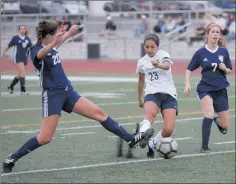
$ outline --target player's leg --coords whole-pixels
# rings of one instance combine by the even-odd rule
[[[149,129],[154,122],[155,120],[155,118],[159,111],[160,101],[158,97],[158,94],[149,94],[144,97],[144,118],[142,122],[137,123],[135,132],[140,132],[140,133],[144,132]],[[140,146],[141,148],[145,148],[148,143],[148,139],[146,139],[140,142]]]
[[[202,146],[200,150],[200,152],[205,153],[209,152],[211,150],[208,148],[210,136],[212,123],[214,114],[213,100],[209,93],[199,93],[201,107],[203,112],[204,112],[204,118],[202,124]]]
[[[163,121],[164,121],[162,130],[158,132],[158,134],[154,137],[149,140],[149,149],[147,155],[149,157],[153,157],[154,155],[154,149],[159,146],[160,143],[163,138],[171,136],[175,126],[176,117],[178,113],[178,107],[177,100],[171,96],[166,94],[165,95],[166,97],[164,101],[162,101],[162,107],[161,105],[162,113]]]
[[[16,65],[15,65],[17,70],[17,74],[14,78],[11,83],[8,87],[9,92],[12,94],[14,91],[14,86],[18,83],[20,78],[20,74],[18,69]]]
[[[16,66],[19,73],[20,78],[18,79],[20,80],[21,92],[22,94],[26,94],[25,83],[25,67],[24,62],[19,62],[15,64],[17,65]]]
[[[42,115],[43,117],[41,125],[40,132],[38,136],[35,136],[30,139],[14,153],[9,155],[3,164],[3,171],[6,172],[11,172],[14,166],[17,161],[18,160],[27,154],[31,152],[42,145],[47,144],[52,140],[54,133],[56,129],[57,123],[60,115],[63,102],[63,96],[56,96],[59,98],[54,98],[55,94],[49,93],[49,95],[48,96],[48,91],[44,91],[42,98]]]
[[[226,88],[215,92],[214,105],[213,103],[215,111],[218,115],[219,116],[214,118],[214,122],[215,122],[219,130],[222,134],[226,134],[229,126],[229,111],[228,97]]]
[[[82,115],[86,117],[94,120],[99,121],[104,128],[118,136],[127,142],[128,142],[130,147],[135,147],[137,144],[139,142],[145,138],[148,137],[150,138],[153,134],[154,130],[150,129],[143,133],[144,134],[139,134],[133,135],[129,133],[121,126],[119,124],[106,114],[106,112],[96,105],[87,99],[83,97],[81,97],[73,90],[70,94],[70,98],[67,102],[63,109],[67,112],[73,111],[74,112]]]

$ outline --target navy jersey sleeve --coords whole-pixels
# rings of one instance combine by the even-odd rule
[[[187,68],[188,70],[193,71],[197,69],[200,65],[201,64],[200,61],[201,61],[199,57],[199,52],[197,51],[193,56],[190,63],[189,64]]]
[[[31,49],[30,53],[30,57],[33,63],[38,62],[39,62],[41,61],[42,60],[37,58],[37,54],[41,48],[42,47],[36,46],[35,47]]]
[[[15,45],[16,43],[16,37],[14,35],[8,45],[9,48]]]
[[[225,63],[226,67],[232,70],[232,64],[229,54],[228,50],[226,48],[226,58]]]

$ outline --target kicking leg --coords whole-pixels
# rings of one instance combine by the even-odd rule
[[[52,115],[52,116],[45,118],[42,121],[40,132],[38,136],[33,137],[30,139],[14,153],[9,155],[3,164],[3,172],[7,173],[8,172],[12,172],[12,170],[16,162],[21,158],[34,150],[42,145],[47,144],[52,140],[54,133],[56,129],[57,124],[59,117],[58,115]]]

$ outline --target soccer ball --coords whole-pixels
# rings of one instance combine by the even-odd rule
[[[160,144],[159,145],[156,149],[157,152],[159,156],[166,159],[170,159],[177,155],[178,147],[178,146],[177,142],[170,137],[167,137],[162,139]]]

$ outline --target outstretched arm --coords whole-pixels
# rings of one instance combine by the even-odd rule
[[[61,42],[56,45],[56,48],[58,48],[68,39],[72,37],[77,34],[78,34],[78,30],[82,27],[84,26],[82,25],[74,25],[68,30],[70,31],[65,32],[65,33],[62,38]]]
[[[138,86],[138,98],[139,106],[142,107],[144,106],[142,105],[144,105],[142,100],[142,96],[144,85],[144,74],[143,73],[139,73]]]
[[[7,47],[6,50],[5,48],[1,55],[0,59],[2,59],[2,58],[5,54],[10,48],[11,47]]]

